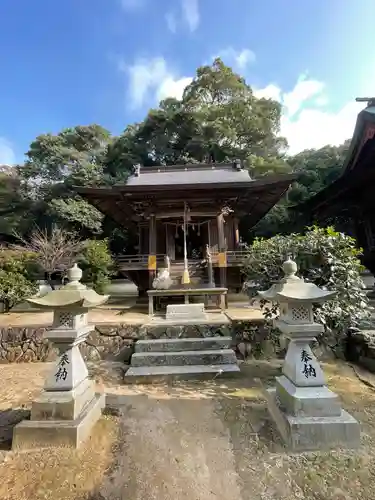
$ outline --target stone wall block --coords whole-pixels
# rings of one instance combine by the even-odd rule
[[[87,361],[112,361],[127,362],[134,351],[134,343],[140,339],[196,338],[222,336],[232,336],[233,346],[239,357],[243,359],[243,351],[246,351],[245,357],[262,357],[263,355],[272,356],[272,351],[277,354],[277,350],[269,336],[269,332],[262,321],[258,322],[235,321],[230,325],[192,325],[172,327],[122,324],[97,325],[94,331],[90,333],[86,341],[79,346],[83,357]],[[36,326],[34,327],[0,327],[0,363],[18,362],[49,361],[56,359],[57,351],[43,336],[47,328]],[[236,347],[241,344],[240,349]]]

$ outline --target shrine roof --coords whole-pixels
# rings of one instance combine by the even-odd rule
[[[296,174],[266,175],[258,179],[252,179],[247,170],[242,169],[238,161],[231,164],[199,164],[143,167],[137,166],[127,182],[121,185],[90,187],[75,187],[77,193],[102,212],[124,227],[133,222],[146,219],[151,212],[164,214],[183,210],[183,202],[187,201],[191,207],[203,213],[209,213],[216,210],[219,206],[228,202],[236,213],[248,213],[248,221],[254,224],[276,204],[296,178]]]
[[[375,174],[375,169],[371,168],[375,157],[375,106],[369,106],[358,114],[356,124],[353,135],[340,177],[331,184],[295,208],[297,210],[301,212],[337,212],[338,206],[344,204],[348,210],[350,207],[348,193],[359,189],[359,186],[374,180]]]
[[[151,167],[140,167],[138,175],[134,174],[128,178],[127,186],[141,186],[145,188],[156,186],[181,185],[208,184],[225,184],[250,183],[251,179],[248,171],[244,169],[237,170],[233,164],[190,164],[186,165],[163,166]]]
[[[359,156],[362,148],[370,136],[368,134],[374,129],[375,119],[375,106],[369,106],[361,111],[358,115],[355,128],[352,139],[346,159],[343,166],[344,170],[343,174],[348,171],[353,169],[358,162]]]

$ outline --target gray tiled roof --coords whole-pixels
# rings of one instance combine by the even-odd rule
[[[247,183],[251,181],[250,175],[247,170],[237,170],[231,165],[221,165],[213,167],[206,165],[190,165],[183,167],[163,167],[155,168],[145,167],[141,169],[139,176],[132,175],[128,180],[127,185],[132,186],[177,185],[205,184],[232,183]]]

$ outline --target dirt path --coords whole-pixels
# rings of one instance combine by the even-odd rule
[[[157,400],[139,396],[129,397],[130,404],[124,407],[124,415],[121,420],[121,429],[123,440],[123,446],[119,454],[116,468],[100,489],[100,494],[106,499],[163,500],[209,500],[214,499],[241,500],[240,478],[237,473],[234,455],[229,431],[222,419],[218,415],[218,409],[212,400]]]

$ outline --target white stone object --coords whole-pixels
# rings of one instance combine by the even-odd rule
[[[274,320],[274,325],[290,340],[282,371],[282,376],[276,378],[276,387],[267,391],[270,412],[276,423],[280,433],[289,446],[296,450],[308,450],[328,448],[340,445],[351,447],[358,446],[360,434],[359,423],[342,409],[337,395],[327,388],[323,372],[318,361],[309,346],[323,330],[323,326],[314,322],[313,303],[321,303],[333,297],[335,292],[322,290],[314,284],[306,282],[296,275],[297,267],[296,263],[289,259],[282,265],[285,276],[279,283],[272,285],[270,289],[259,294],[262,299],[279,303],[280,317]]]
[[[187,320],[194,322],[202,320],[207,320],[207,314],[203,303],[198,303],[194,304],[177,304],[167,305],[166,316],[166,320],[170,321]]]
[[[154,289],[168,289],[172,286],[173,282],[171,278],[170,277],[170,273],[168,269],[168,268],[160,270],[158,274],[158,275],[153,281],[152,285]]]

